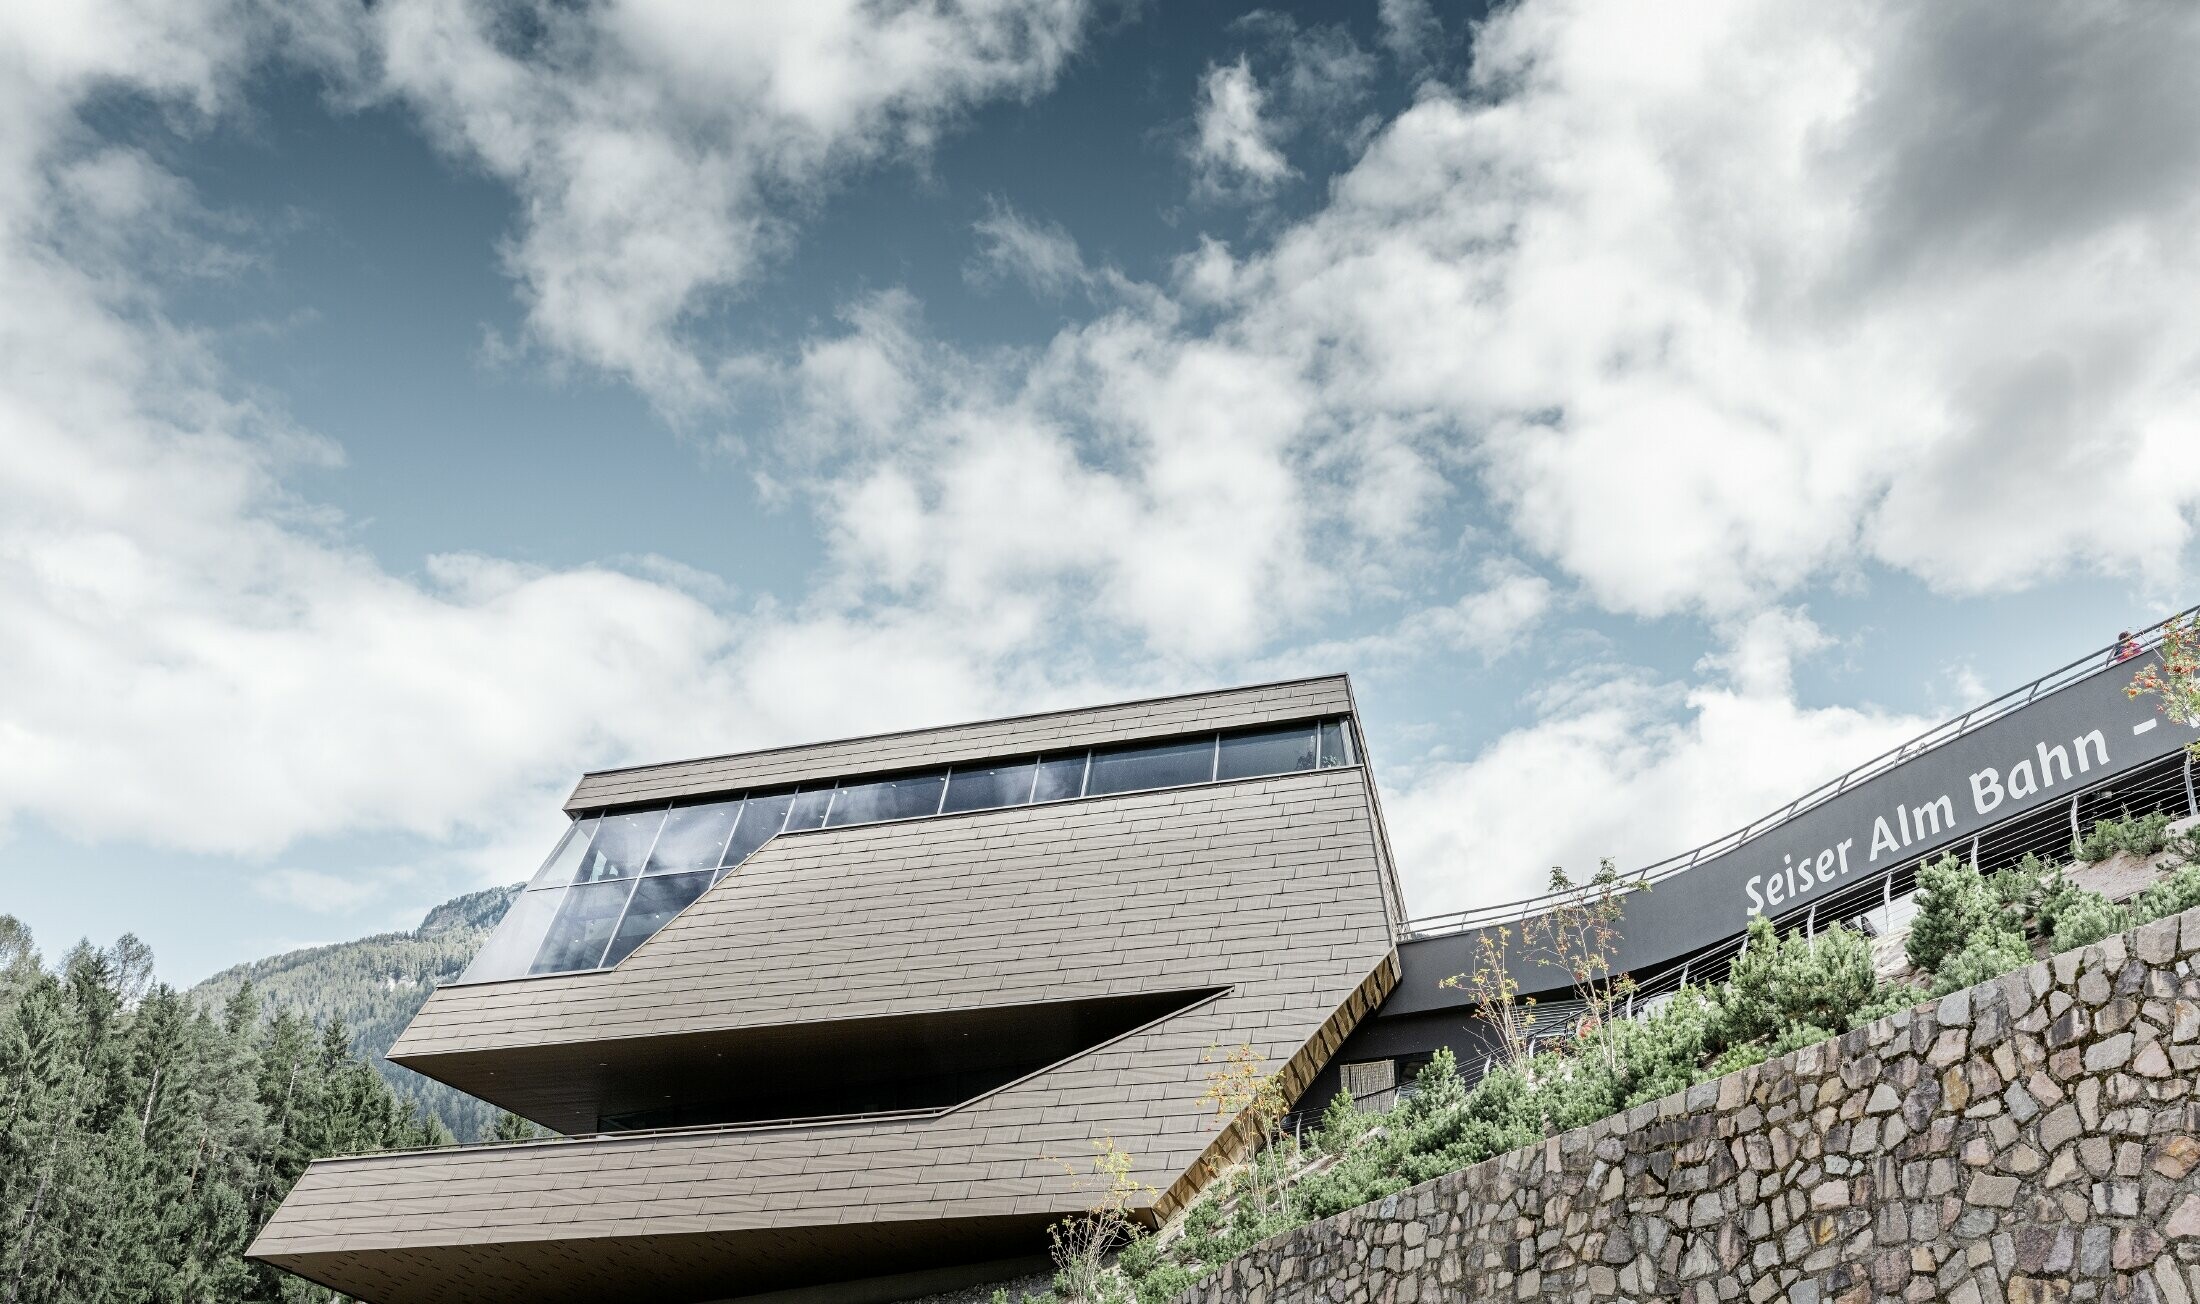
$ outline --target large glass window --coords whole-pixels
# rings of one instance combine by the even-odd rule
[[[529,888],[541,888],[566,885],[573,881],[575,874],[587,852],[599,821],[595,816],[573,821],[531,883]]]
[[[656,834],[665,821],[667,811],[659,809],[603,817],[581,863],[575,881],[581,884],[630,879],[639,875],[654,842]]]
[[[938,812],[947,778],[942,772],[842,786],[832,801],[827,825],[837,826],[929,816]]]
[[[942,812],[949,813],[989,809],[1023,804],[1031,798],[1036,765],[1035,760],[1025,760],[1007,765],[969,768],[957,767],[950,772]]]
[[[720,865],[724,849],[741,809],[741,802],[735,800],[672,808],[645,863],[644,874],[651,875],[713,869]]]
[[[822,827],[835,797],[835,789],[827,787],[816,789],[804,789],[795,794],[787,819],[785,831],[797,831]]]
[[[795,796],[789,792],[762,796],[751,796],[746,800],[738,822],[725,850],[722,864],[728,868],[738,865],[766,841],[783,830]]]
[[[1316,727],[1309,722],[1281,728],[1222,735],[1215,775],[1216,779],[1232,779],[1286,773],[1316,768]]]
[[[573,887],[564,891],[565,900],[530,971],[537,974],[560,972],[598,967],[633,886],[630,882],[613,880]]]
[[[1324,768],[1340,767],[1352,764],[1350,739],[1342,721],[1333,718],[1320,724],[1320,765]]]
[[[1044,757],[1040,760],[1032,800],[1038,802],[1068,799],[1082,796],[1089,755],[1085,750],[1065,755]]]
[[[528,973],[565,897],[565,888],[522,892],[464,971],[461,982],[481,982],[516,977]]]
[[[715,879],[715,871],[706,871],[648,877],[637,885],[602,962],[606,966],[617,965],[638,946],[652,936],[705,891]]]
[[[1215,740],[1211,734],[1197,739],[1093,750],[1085,792],[1086,796],[1204,783],[1214,778]]]

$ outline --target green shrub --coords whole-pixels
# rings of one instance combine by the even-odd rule
[[[1372,1116],[1360,1110],[1349,1093],[1340,1089],[1325,1108],[1321,1122],[1314,1134],[1314,1148],[1320,1153],[1332,1155],[1341,1154],[1362,1136],[1372,1124]]]
[[[2061,868],[2057,868],[2049,879],[2044,882],[2040,901],[2034,911],[2034,926],[2040,936],[2052,938],[2062,915],[2082,903],[2092,894],[2071,881]]]
[[[2092,944],[2132,926],[2131,911],[2109,901],[2098,892],[2082,891],[2072,903],[2059,912],[2052,936],[2052,950],[2057,953]]]
[[[2134,922],[2144,922],[2167,917],[2200,906],[2200,863],[2188,863],[2167,877],[2151,885],[2139,894],[2133,904]]]
[[[1721,1077],[1762,1062],[1767,1058],[1767,1048],[1761,1043],[1751,1043],[1730,1048],[1718,1056],[1698,1074],[1698,1080],[1707,1080]]]
[[[2027,852],[2016,865],[2005,868],[1987,877],[1985,882],[2005,920],[2014,930],[2021,931],[2062,879],[2062,867],[2050,865],[2033,853]]]
[[[1920,872],[1917,910],[1905,947],[1910,962],[1919,969],[1937,971],[1949,956],[1961,949],[1970,938],[1997,923],[2001,912],[1994,897],[1973,867],[1950,854],[1926,865]]]
[[[1931,995],[1938,996],[1973,986],[2030,963],[2033,957],[2022,935],[2004,927],[1994,926],[1983,930],[1971,938],[1959,952],[1945,960],[1936,974]]]
[[[1878,988],[1869,942],[1849,929],[1831,926],[1811,941],[1798,934],[1781,939],[1763,916],[1751,920],[1745,951],[1735,960],[1727,982],[1718,993],[1715,1042],[1726,1047],[1785,1034],[1788,1029],[1803,1026],[1843,1027],[1852,1012],[1872,999]],[[1985,900],[1982,884],[1977,898]]]
[[[1700,989],[1685,986],[1658,1009],[1642,1018],[1614,1023],[1597,1035],[1614,1040],[1620,1069],[1621,1108],[1627,1108],[1677,1092],[1691,1084],[1713,1038],[1717,1011]]]
[[[1776,1057],[1797,1049],[1829,1040],[1837,1034],[1815,1024],[1790,1024],[1766,1051],[1766,1058]]]
[[[1876,996],[1852,1014],[1848,1021],[1848,1028],[1859,1027],[1921,1003],[1929,998],[1929,993],[1921,988],[1905,984],[1884,986]]]
[[[2074,844],[2074,852],[2080,860],[2098,862],[2120,852],[2141,856],[2151,856],[2165,849],[2170,843],[2168,828],[2172,821],[2166,813],[2159,813],[2098,821]]]

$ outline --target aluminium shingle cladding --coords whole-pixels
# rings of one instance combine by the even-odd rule
[[[1286,893],[1300,944],[1318,949],[1388,947],[1387,922],[1378,916],[1374,935],[1325,914],[1339,895],[1379,889],[1381,874],[1368,864],[1334,882],[1335,859],[1374,853],[1362,770],[1352,769],[787,835],[770,843],[613,970],[446,988],[436,991],[389,1053],[404,1063],[448,1053],[1183,989],[1236,980],[1209,971],[1282,946],[1284,917],[1272,906],[1252,909],[1247,894]]]
[[[566,803],[568,812],[754,787],[826,780],[862,773],[966,762],[1045,750],[1065,750],[1201,730],[1228,729],[1317,716],[1349,714],[1352,708],[1348,679],[1338,675],[731,755],[591,773],[583,777]]]
[[[612,971],[441,990],[392,1052],[428,1066],[438,1054],[747,1028],[1109,994],[1227,987],[1221,996],[931,1119],[718,1129],[322,1161],[310,1168],[255,1242],[252,1254],[376,1302],[718,1298],[786,1284],[787,1265],[942,1253],[945,1245],[983,1245],[985,1227],[1035,1229],[1092,1201],[1058,1161],[1083,1162],[1095,1137],[1109,1136],[1137,1159],[1135,1177],[1177,1197],[1219,1139],[1204,1092],[1210,1049],[1248,1043],[1302,1086],[1357,1016],[1396,980],[1394,888],[1368,774],[1358,767],[782,836]],[[1340,709],[1319,696],[1285,707],[1282,719]]]

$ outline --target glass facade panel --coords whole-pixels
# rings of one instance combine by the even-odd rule
[[[715,880],[715,871],[705,870],[701,872],[649,877],[636,886],[603,961],[605,966],[615,966],[702,894]]]
[[[593,837],[598,821],[596,817],[588,817],[573,822],[529,885],[531,889],[568,885],[572,881]]]
[[[522,892],[512,903],[504,917],[462,974],[460,982],[480,982],[521,976],[528,973],[542,942],[558,912],[566,893],[564,888]]]
[[[1341,721],[1333,719],[1324,721],[1320,724],[1320,767],[1328,768],[1353,764],[1349,751],[1349,745]]]
[[[715,868],[720,864],[725,847],[741,809],[741,802],[736,800],[673,808],[667,817],[647,860],[643,873],[651,875]]]
[[[1231,779],[1287,773],[1316,768],[1316,728],[1310,722],[1287,727],[1221,736],[1216,779]]]
[[[900,820],[932,815],[938,812],[946,780],[944,773],[929,774],[841,786],[832,803],[827,824],[834,827],[887,820]]]
[[[990,809],[1023,804],[1031,798],[1036,763],[1033,759],[1007,765],[981,768],[956,768],[949,775],[943,813]]]
[[[665,820],[666,810],[660,809],[601,817],[595,836],[582,860],[575,882],[582,884],[629,879],[638,876],[659,830]]]
[[[787,818],[786,831],[822,828],[835,794],[833,787],[797,791]]]
[[[766,841],[783,829],[793,798],[791,792],[763,796],[750,796],[745,803],[740,818],[726,847],[722,864],[727,867],[738,865]]]
[[[613,880],[567,888],[563,904],[529,972],[540,974],[597,968],[633,887],[630,882]]]
[[[1085,792],[1086,796],[1169,787],[1208,782],[1213,778],[1215,759],[1215,739],[1211,734],[1194,739],[1093,750]]]
[[[1070,755],[1044,757],[1040,760],[1032,800],[1041,802],[1074,798],[1082,796],[1087,764],[1087,753],[1081,751]]]

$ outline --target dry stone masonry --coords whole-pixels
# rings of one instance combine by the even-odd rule
[[[2200,910],[2048,960],[1841,1036],[1264,1242],[1187,1295],[1184,1304],[1421,1304],[1428,1301],[1520,1299],[1839,1302],[1947,1300],[1962,1304],[2105,1300],[2200,1304]]]

